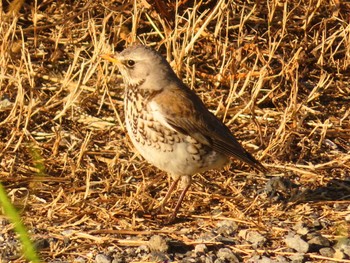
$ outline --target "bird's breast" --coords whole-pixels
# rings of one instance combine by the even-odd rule
[[[127,92],[125,99],[125,116],[127,131],[135,147],[145,159],[162,170],[166,171],[173,174],[178,174],[189,175],[223,165],[227,161],[227,157],[215,152],[209,147],[200,143],[193,138],[187,135],[178,132],[166,123],[165,119],[161,115],[161,110],[157,108],[156,104],[152,104],[152,100],[148,100],[140,94]]]

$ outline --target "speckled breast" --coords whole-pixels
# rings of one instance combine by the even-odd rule
[[[145,159],[157,167],[172,174],[185,175],[190,175],[210,169],[219,167],[223,165],[227,162],[227,157],[215,152],[209,147],[200,143],[191,137],[180,133],[163,125],[155,119],[148,106],[153,94],[142,94],[132,89],[128,89],[125,95],[125,116],[128,133],[135,147]]]

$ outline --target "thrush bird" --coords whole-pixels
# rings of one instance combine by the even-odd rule
[[[141,45],[135,45],[113,55],[102,55],[101,57],[116,64],[123,78],[126,87],[124,102],[126,127],[132,142],[141,155],[150,163],[171,175],[173,182],[170,187],[162,202],[162,207],[165,205],[181,177],[184,187],[176,205],[169,219],[170,222],[175,218],[185,195],[191,183],[191,176],[211,169],[221,168],[228,163],[231,156],[262,172],[266,172],[264,166],[242,147],[226,126],[213,114],[209,111],[199,97],[178,78],[165,58],[151,48]]]

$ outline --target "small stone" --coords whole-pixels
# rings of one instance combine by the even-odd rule
[[[332,258],[334,257],[334,253],[335,253],[334,249],[329,247],[323,247],[325,248],[321,248],[319,251],[319,253],[323,256],[327,257]]]
[[[293,255],[292,255],[289,257],[292,261],[294,263],[303,263],[304,261],[304,255],[302,254],[295,254]]]
[[[288,247],[293,249],[300,253],[306,253],[309,249],[309,244],[305,241],[298,235],[288,234],[284,240],[287,246]]]
[[[237,224],[233,221],[229,220],[222,220],[224,221],[219,221],[217,224],[217,233],[218,233],[225,236],[232,236],[237,229],[238,228]]]
[[[297,234],[302,235],[306,235],[309,231],[309,229],[305,226],[304,225],[302,222],[298,222],[293,228],[296,232]]]
[[[110,259],[111,258],[103,254],[98,254],[97,256],[96,254],[95,261],[97,263],[110,263],[113,261]]]
[[[236,256],[230,249],[226,248],[221,248],[217,253],[218,260],[219,259],[224,260],[224,262],[228,262],[237,263],[235,262],[239,263],[240,262],[238,258]]]
[[[264,244],[266,240],[266,238],[256,231],[249,231],[246,236],[246,240],[252,244],[254,248],[255,247],[260,246]]]
[[[333,258],[337,259],[341,260],[339,259],[344,259],[345,257],[345,255],[340,249],[336,248],[334,253]]]
[[[319,234],[316,235],[309,240],[308,243],[311,245],[315,245],[319,247],[329,247],[330,245],[330,241],[326,238]]]
[[[257,246],[261,246],[266,240],[266,238],[256,231],[241,230],[240,232],[239,230],[238,236],[242,238],[252,244],[255,249]]]
[[[349,257],[350,257],[350,239],[348,238],[342,238],[340,239],[339,239],[337,243],[334,247],[336,250],[342,251],[341,252]]]
[[[39,239],[35,241],[35,246],[37,250],[42,250],[50,247],[50,241],[47,239],[46,239],[42,238],[44,239]]]
[[[204,244],[200,244],[196,245],[194,250],[196,255],[201,254],[205,254],[207,251],[208,250],[206,245]]]
[[[217,234],[215,234],[212,232],[206,232],[202,234],[201,234],[199,238],[196,239],[197,242],[216,241],[217,239]]]

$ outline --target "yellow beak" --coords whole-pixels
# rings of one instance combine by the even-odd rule
[[[116,58],[115,58],[113,54],[104,54],[100,55],[100,57],[109,61],[115,64],[121,64],[121,61]]]

